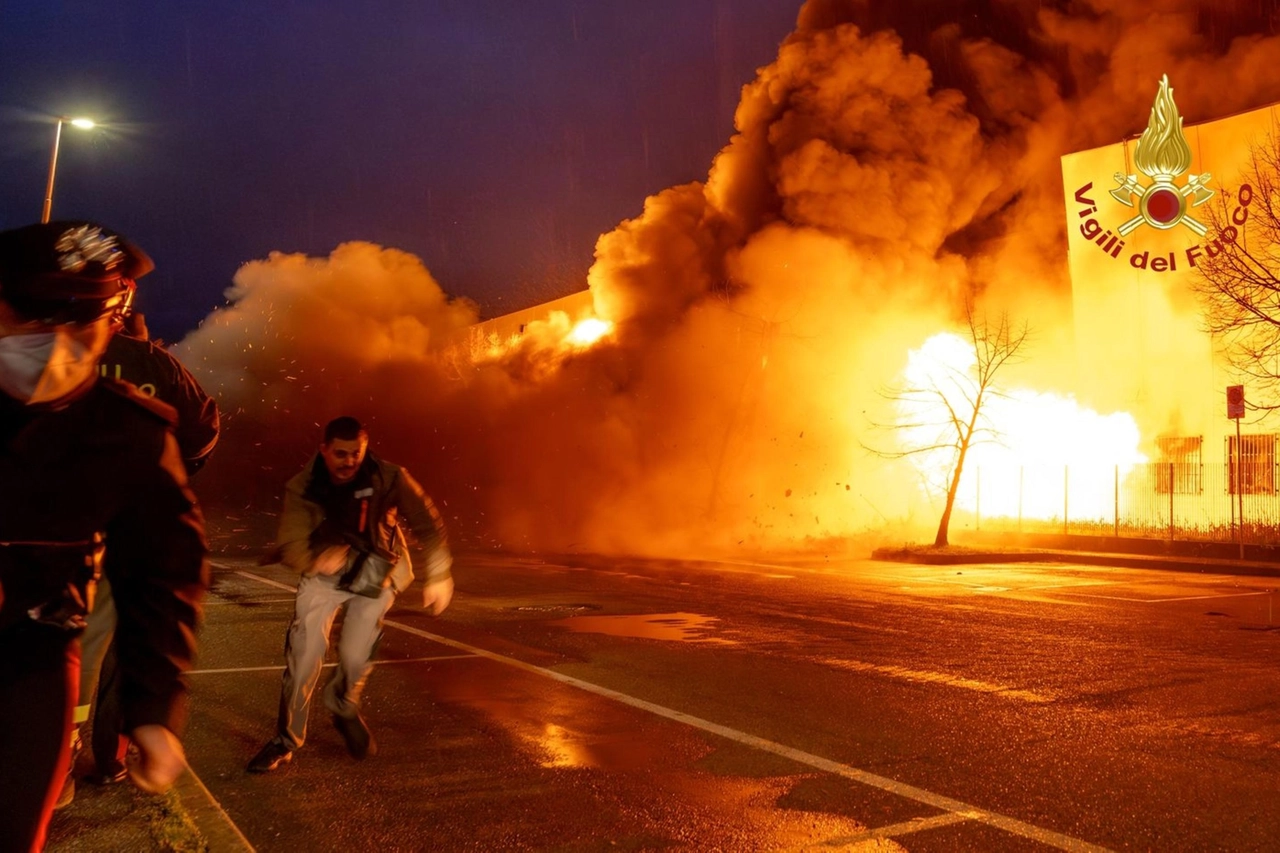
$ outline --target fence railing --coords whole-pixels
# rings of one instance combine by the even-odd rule
[[[1241,477],[1233,466],[1221,464],[1149,463],[1123,466],[976,466],[962,477],[955,514],[958,521],[977,530],[1096,535],[1267,545],[1280,545],[1280,470],[1246,469]]]

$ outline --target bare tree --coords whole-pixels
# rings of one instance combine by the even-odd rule
[[[1211,239],[1206,241],[1196,261],[1192,287],[1201,300],[1204,327],[1216,339],[1228,363],[1251,385],[1251,408],[1280,409],[1280,138],[1273,135],[1253,147],[1250,165],[1234,191],[1223,193],[1209,213]]]
[[[1000,395],[993,382],[1002,367],[1017,359],[1028,339],[1029,329],[1025,323],[1015,327],[1005,312],[994,321],[976,316],[972,302],[965,302],[965,316],[974,358],[973,367],[965,369],[949,366],[920,385],[889,390],[884,395],[898,403],[899,409],[914,413],[920,420],[901,420],[888,427],[901,435],[930,435],[934,438],[914,442],[900,451],[872,451],[883,457],[896,458],[928,453],[948,452],[952,455],[947,470],[945,504],[933,545],[940,547],[948,545],[949,526],[966,458],[977,442],[996,439],[999,433],[986,415],[985,408],[991,397]]]

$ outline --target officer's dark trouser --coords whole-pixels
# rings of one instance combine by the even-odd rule
[[[109,644],[101,664],[92,715],[91,748],[98,774],[110,775],[123,767],[128,742],[122,736],[124,728],[123,711],[121,699],[121,681],[119,674],[115,638]]]
[[[100,675],[109,646],[114,636],[117,618],[110,584],[105,575],[97,582],[93,607],[87,618],[87,625],[80,638],[81,660],[81,671],[79,683],[79,698],[76,709],[75,723],[79,725],[90,719],[90,712],[99,683]]]
[[[127,742],[122,738],[123,718],[115,651],[115,632],[117,617],[110,584],[104,575],[97,584],[93,609],[87,619],[87,626],[80,639],[81,655],[81,672],[79,682],[79,698],[75,711],[76,726],[92,720],[92,752],[98,774],[111,775],[123,766]]]
[[[69,738],[79,679],[79,647],[71,633],[31,622],[0,632],[0,853],[27,853],[41,850],[54,805],[68,771],[70,759]]]

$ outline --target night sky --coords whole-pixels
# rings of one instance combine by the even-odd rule
[[[106,126],[96,131],[63,130],[52,217],[91,217],[118,229],[150,251],[159,267],[140,287],[140,304],[155,335],[175,341],[224,301],[223,292],[240,264],[279,251],[324,256],[343,241],[364,240],[409,251],[421,258],[448,294],[476,300],[484,317],[497,315],[582,289],[597,236],[638,213],[647,194],[704,177],[713,156],[729,139],[739,92],[794,26],[800,0],[656,0],[644,4],[619,0],[402,0],[384,3],[79,0],[0,0],[0,228],[38,221],[56,115],[88,115]]]

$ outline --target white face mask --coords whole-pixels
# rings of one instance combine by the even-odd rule
[[[96,362],[102,351],[100,330],[91,326],[70,331],[60,328],[47,332],[0,336],[0,390],[23,403],[31,405],[56,401],[76,391],[96,374]]]

